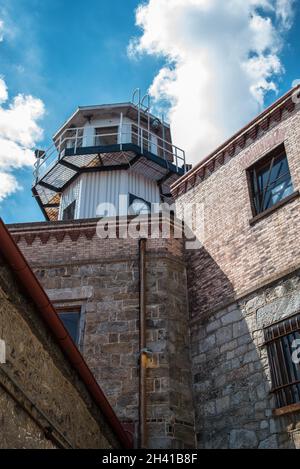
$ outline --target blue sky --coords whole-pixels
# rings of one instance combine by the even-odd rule
[[[143,55],[134,59],[128,57],[127,48],[131,38],[142,35],[135,23],[135,10],[140,2],[135,0],[90,0],[86,2],[79,0],[0,0],[0,15],[5,25],[3,40],[0,44],[0,74],[5,80],[10,98],[20,93],[33,96],[43,101],[46,112],[39,125],[44,130],[44,138],[36,145],[40,147],[49,143],[51,136],[64,120],[80,105],[126,101],[130,100],[134,88],[139,87],[146,91],[166,62],[166,54],[163,49],[153,51],[151,44],[141,44]],[[22,188],[0,201],[0,215],[7,223],[43,220],[43,216],[31,195],[31,168],[25,167],[12,171]],[[286,72],[277,75],[276,80],[279,96],[289,89],[293,80],[300,78],[299,62],[300,44],[300,8],[297,0],[293,21],[293,26],[281,34],[283,45],[278,55]],[[264,105],[270,104],[277,96],[273,93],[267,93]],[[244,113],[239,124],[243,124],[248,114]],[[250,109],[249,120],[253,117]],[[185,114],[182,119],[189,119]],[[143,24],[144,31],[148,25]]]

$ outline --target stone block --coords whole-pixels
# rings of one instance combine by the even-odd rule
[[[232,430],[230,433],[229,442],[229,447],[232,449],[252,449],[257,447],[258,443],[258,441],[255,432],[249,430],[240,429],[236,430]]]

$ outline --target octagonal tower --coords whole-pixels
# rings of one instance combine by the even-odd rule
[[[183,175],[186,167],[184,151],[172,144],[170,126],[150,113],[150,99],[148,95],[141,99],[139,90],[135,91],[132,102],[127,103],[79,107],[75,112],[60,128],[53,137],[53,144],[45,151],[36,149],[36,161],[33,186],[32,190],[47,220],[60,220],[83,219],[98,217],[132,215],[160,210],[159,203],[173,203],[170,191],[170,185]]]

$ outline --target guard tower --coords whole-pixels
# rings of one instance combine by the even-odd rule
[[[150,99],[147,94],[142,98],[138,88],[133,95],[132,102],[116,104],[79,107],[75,112],[54,135],[52,145],[46,151],[36,150],[37,159],[34,172],[33,194],[37,200],[47,220],[59,220],[82,219],[116,215],[120,216],[147,213],[151,210],[159,211],[159,203],[173,203],[169,186],[184,174],[186,168],[184,151],[172,144],[170,126],[150,113]]]

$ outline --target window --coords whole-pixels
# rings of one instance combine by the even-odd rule
[[[75,213],[76,201],[74,201],[66,207],[63,211],[63,217],[62,219],[66,221],[69,220],[73,220],[75,216]]]
[[[118,144],[118,134],[119,130],[118,126],[112,126],[110,127],[106,127],[96,128],[95,131],[95,145],[98,146],[102,146]]]
[[[129,215],[136,215],[134,216],[142,215],[146,215],[150,213],[151,211],[151,204],[143,199],[132,194],[129,194]]]
[[[158,155],[159,151],[158,144],[162,145],[161,142],[158,142],[158,138],[155,134],[151,133],[149,133],[147,129],[140,128],[140,133],[138,132],[138,128],[137,126],[133,124],[132,127],[132,143],[141,146],[141,139],[143,146],[143,150],[147,150],[156,155]]]
[[[253,211],[254,216],[259,214],[269,209],[293,193],[293,187],[284,145],[281,145],[249,169],[250,187]]]
[[[272,386],[272,393],[274,393],[276,400],[276,405],[278,408],[283,407],[300,402],[300,321],[300,314],[297,315],[268,327],[264,329],[265,341],[267,348],[271,372]]]
[[[75,308],[73,309],[75,310],[58,310],[57,312],[61,320],[72,338],[75,343],[78,344],[79,342],[79,332],[80,314],[80,310]]]

